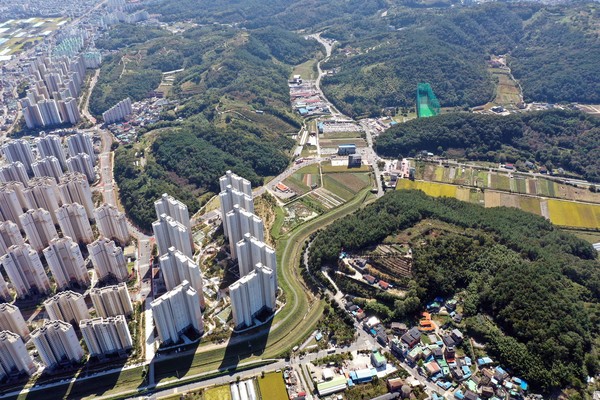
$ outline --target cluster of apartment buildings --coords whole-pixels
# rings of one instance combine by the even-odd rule
[[[3,164],[0,168],[0,263],[6,275],[0,274],[0,297],[7,303],[0,303],[0,380],[24,374],[31,375],[39,368],[24,344],[29,340],[35,347],[41,364],[51,370],[64,365],[81,361],[84,355],[77,333],[82,337],[91,356],[102,358],[108,355],[126,353],[133,345],[126,318],[133,314],[133,307],[125,281],[130,277],[121,245],[130,241],[125,215],[107,203],[95,208],[87,174],[72,167],[74,155],[89,162],[95,180],[94,163],[96,158],[91,137],[79,132],[64,139],[56,134],[39,137],[32,145],[24,140],[12,140],[2,146]],[[47,317],[41,325],[31,333],[18,307],[9,303],[15,298],[27,299],[39,295],[48,296],[43,302]],[[92,318],[84,299],[89,295],[97,316]],[[93,267],[95,279],[90,279],[86,252]],[[102,287],[99,283],[88,290],[93,281],[116,284]],[[71,290],[71,288],[87,291],[85,295]],[[95,222],[99,236],[91,228]]]
[[[202,311],[205,307],[205,302],[203,294],[203,279],[199,265],[193,261],[194,246],[188,209],[185,204],[164,193],[161,198],[154,203],[157,219],[152,225],[158,249],[160,270],[168,291],[151,302],[152,315],[161,345],[178,343],[186,332],[190,329],[201,335],[204,331],[204,325],[202,317]]]
[[[254,206],[251,183],[228,170],[225,175],[221,177],[219,182],[221,191],[219,195],[224,231],[229,243],[231,259],[237,260],[239,279],[230,286],[229,290],[234,324],[237,329],[254,325],[256,317],[262,312],[272,312],[276,307],[277,278],[275,250],[264,242],[264,225],[262,219],[254,214]]]
[[[33,128],[59,125],[64,123],[77,124],[81,118],[78,107],[77,99],[81,92],[86,72],[85,58],[78,55],[74,57],[61,56],[55,57],[44,56],[34,60],[27,69],[31,87],[27,90],[25,98],[20,101],[27,128]]]
[[[45,300],[43,304],[48,317],[40,327],[31,332],[17,306],[7,303],[0,304],[0,381],[6,378],[18,377],[24,374],[31,375],[37,371],[38,367],[32,356],[26,349],[25,343],[30,340],[35,347],[42,365],[50,370],[81,362],[85,355],[75,330],[79,330],[88,350],[90,356],[101,358],[115,354],[124,354],[134,346],[126,319],[133,314],[133,307],[125,282],[120,284],[101,288],[93,288],[89,293],[98,318],[91,318],[83,295],[72,291],[63,291]]]

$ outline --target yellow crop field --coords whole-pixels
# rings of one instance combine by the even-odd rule
[[[428,195],[435,197],[451,197],[455,198],[457,194],[457,186],[446,184],[430,182],[418,181],[412,181],[405,179],[399,180],[396,188],[397,190],[404,189],[414,189],[421,190]]]
[[[552,199],[548,199],[548,204],[549,216],[552,223],[563,226],[589,228],[600,228],[600,205],[595,205],[571,202]]]

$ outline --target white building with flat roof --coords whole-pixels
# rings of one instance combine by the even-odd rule
[[[101,238],[87,246],[88,251],[98,278],[100,281],[111,276],[115,278],[119,282],[128,281],[128,274],[126,261],[121,248],[117,246],[114,241],[111,241],[105,238]]]
[[[17,334],[24,340],[28,340],[30,333],[29,329],[24,319],[20,310],[17,306],[7,303],[0,303],[0,330],[5,330],[13,332]]]
[[[129,242],[129,233],[125,214],[121,212],[114,206],[105,203],[94,210],[94,216],[99,232],[103,237],[116,240],[123,245]]]
[[[81,320],[91,318],[85,302],[85,297],[78,293],[71,291],[63,291],[44,301],[44,306],[50,320],[58,320],[68,322],[74,325],[78,324]]]
[[[84,353],[72,325],[66,322],[56,320],[54,321],[46,321],[42,327],[35,330],[31,333],[32,340],[44,365],[48,368],[54,368],[63,363],[78,363],[82,360]]]
[[[7,376],[11,376],[25,374],[30,376],[37,370],[31,356],[30,356],[22,339],[19,335],[9,331],[4,330],[0,332],[0,381],[2,380]]]
[[[120,283],[116,285],[107,286],[100,288],[92,288],[90,291],[90,296],[96,312],[98,316],[105,318],[120,315],[128,316],[133,314],[133,306],[127,287],[125,283]]]
[[[192,244],[190,241],[190,232],[185,226],[165,214],[162,214],[158,221],[153,222],[152,226],[156,240],[159,254],[162,255],[167,254],[169,248],[173,247],[180,251],[188,257],[193,258],[193,249]]]
[[[261,264],[257,264],[254,270],[241,278],[229,287],[234,325],[238,328],[246,326],[249,327],[253,325],[255,316],[262,311],[273,311],[276,307],[276,292],[277,288],[275,271]]]
[[[132,348],[132,340],[126,319],[122,314],[117,316],[106,318],[98,318],[81,320],[79,324],[82,335],[91,356],[102,356],[119,353],[123,353]]]
[[[47,247],[50,241],[59,236],[54,225],[51,215],[47,210],[40,208],[36,209],[30,209],[19,217],[21,225],[26,234],[28,240],[31,245],[36,251],[41,252],[46,247]]]
[[[168,252],[159,258],[160,268],[164,278],[167,290],[172,290],[184,281],[188,281],[191,287],[197,291],[200,299],[202,310],[205,306],[203,290],[202,274],[198,264],[178,250],[171,246]]]
[[[180,335],[189,328],[192,328],[202,335],[204,328],[199,295],[197,291],[190,286],[189,282],[185,281],[183,283],[151,302],[151,307],[155,325],[158,332],[160,343],[176,343],[180,340]]]
[[[79,243],[89,244],[94,241],[94,237],[91,225],[84,207],[77,203],[64,203],[56,212],[59,226],[63,236],[67,236]]]
[[[21,245],[13,245],[8,249],[7,254],[0,258],[0,264],[3,266],[12,286],[16,292],[18,297],[22,298],[39,293],[47,293],[51,291],[50,283],[38,254],[31,246],[27,244]]]
[[[60,238],[55,238],[51,240],[48,247],[43,250],[43,253],[58,289],[62,290],[74,283],[82,287],[86,287],[90,284],[90,279],[85,265],[85,261],[83,257],[78,244],[69,237],[64,237]]]

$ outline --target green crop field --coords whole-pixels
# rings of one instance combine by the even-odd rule
[[[290,399],[286,389],[281,371],[277,373],[273,373],[265,374],[264,378],[258,378],[258,382],[261,395],[262,399],[275,400],[285,400]]]

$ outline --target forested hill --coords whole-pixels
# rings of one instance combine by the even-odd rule
[[[461,291],[468,333],[485,343],[490,354],[533,385],[536,390],[548,391],[569,386],[581,388],[586,376],[592,376],[599,372],[597,348],[593,347],[600,333],[600,264],[591,245],[569,234],[563,233],[542,217],[510,208],[485,208],[447,198],[434,199],[418,191],[394,191],[386,194],[383,198],[350,216],[335,222],[317,234],[310,248],[309,267],[317,273],[323,264],[335,265],[341,249],[351,252],[381,243],[387,237],[396,234],[424,220],[442,222],[451,226],[449,230],[416,239],[411,244],[413,251],[413,278],[407,298],[394,303],[395,310],[408,310],[415,303],[423,306],[437,296],[447,297]],[[415,314],[423,308],[411,308]]]
[[[600,182],[600,120],[580,112],[559,110],[501,116],[466,113],[443,114],[433,118],[416,119],[389,129],[380,135],[376,141],[376,149],[379,154],[386,157],[411,156],[422,150],[432,151],[440,155],[444,152],[453,157],[502,163],[506,162],[515,163],[522,167],[527,161],[534,162],[552,169],[561,167],[567,171],[578,174],[590,181]]]
[[[218,177],[229,169],[251,180],[254,186],[261,185],[264,176],[276,176],[288,166],[291,149],[295,142],[291,137],[301,128],[301,119],[292,113],[287,82],[293,66],[314,57],[320,48],[317,42],[279,28],[263,28],[250,31],[233,27],[211,26],[191,26],[179,35],[149,27],[118,27],[98,44],[105,48],[118,50],[102,67],[98,84],[92,94],[90,104],[93,112],[100,113],[123,97],[139,100],[147,96],[148,91],[156,89],[161,79],[161,72],[184,69],[175,75],[166,98],[174,103],[165,107],[159,122],[141,129],[140,133],[147,136],[138,143],[118,149],[115,159],[115,178],[120,188],[121,200],[130,218],[141,228],[149,231],[153,219],[152,202],[165,191],[183,200],[193,213],[218,187]],[[129,35],[135,44],[129,47],[121,47],[126,43],[120,35]]]

